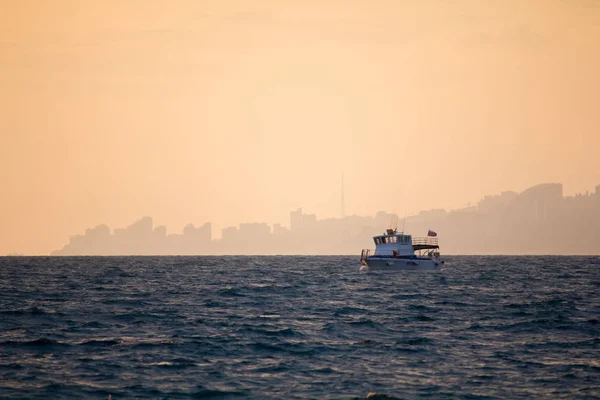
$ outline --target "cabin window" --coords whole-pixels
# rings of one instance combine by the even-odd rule
[[[380,238],[375,238],[374,241],[375,239],[375,244],[378,245],[382,242],[381,241]]]
[[[397,239],[396,236],[393,236],[388,239],[390,239],[390,243],[396,243]]]

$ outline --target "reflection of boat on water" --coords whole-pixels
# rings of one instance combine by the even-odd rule
[[[427,237],[415,238],[402,232],[398,234],[397,230],[387,229],[386,234],[375,236],[373,238],[376,247],[374,251],[370,249],[363,249],[360,258],[361,262],[370,269],[375,270],[439,270],[444,263],[440,258],[439,248],[437,234],[430,230]]]

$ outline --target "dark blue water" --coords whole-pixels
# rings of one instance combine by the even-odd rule
[[[357,257],[222,257],[0,258],[0,398],[102,399],[151,398],[365,398],[371,391],[396,398],[600,398],[600,257],[449,257],[446,271],[360,273]]]

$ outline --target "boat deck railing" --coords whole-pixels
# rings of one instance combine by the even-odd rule
[[[361,257],[360,260],[361,262],[367,260],[367,259],[371,254],[371,249],[363,249],[361,253]],[[374,254],[374,251],[373,252]]]
[[[412,238],[412,242],[413,246],[418,245],[438,246],[439,245],[437,237],[431,237],[427,236],[429,237],[416,237]]]
[[[421,237],[417,238],[413,238],[412,242],[413,248],[415,251],[426,250],[430,250],[439,249],[438,238],[436,237]]]

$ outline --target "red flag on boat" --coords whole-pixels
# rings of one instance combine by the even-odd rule
[[[437,235],[437,233],[431,230],[428,230],[428,232],[427,236],[436,237]]]

